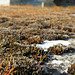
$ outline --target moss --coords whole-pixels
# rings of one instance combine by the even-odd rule
[[[72,64],[70,68],[68,68],[68,73],[72,75],[75,75],[75,64]]]

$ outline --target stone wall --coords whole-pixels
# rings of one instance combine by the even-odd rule
[[[41,5],[42,0],[10,0],[10,4],[23,4],[36,5]]]
[[[41,5],[43,1],[44,3],[45,1],[45,6],[56,6],[54,5],[62,6],[75,5],[75,0],[10,0],[10,4],[23,4],[36,5]]]
[[[54,0],[10,0],[10,4],[12,5],[13,4],[24,4],[35,5],[36,6],[37,5],[41,5],[43,1],[44,3],[45,1],[45,6],[51,6],[55,5]]]

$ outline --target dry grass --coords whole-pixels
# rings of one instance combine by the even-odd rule
[[[23,5],[17,5],[19,6],[13,5],[15,6],[5,7],[0,6],[0,16],[11,17],[9,16],[14,17],[25,17],[27,15],[33,15],[31,16],[35,15],[39,15],[37,16],[42,15],[40,16],[44,15],[48,15],[52,14],[57,15],[66,15],[68,12],[68,14],[73,12],[74,13],[75,13],[74,8],[75,10],[75,7],[56,7],[58,6],[52,7],[47,7],[49,8],[45,7],[43,8],[39,6],[34,7],[34,6],[27,5],[21,6]],[[66,13],[66,11],[67,11],[67,12]]]
[[[4,55],[3,59],[4,59],[3,61],[1,57],[0,60],[1,58],[0,64],[0,68],[2,68],[2,64],[6,61],[7,63],[8,61],[8,60],[7,58],[4,58],[8,55],[12,56],[10,55],[13,53],[14,57],[15,55],[17,61],[19,61],[18,64],[23,65],[22,61],[23,59],[25,64],[26,62],[28,66],[28,68],[30,64],[30,68],[34,69],[35,66],[30,63],[29,64],[27,63],[31,61],[27,60],[30,58],[32,60],[33,58],[34,62],[36,59],[38,63],[38,65],[40,68],[40,64],[39,62],[43,61],[43,59],[46,60],[47,58],[46,54],[41,55],[43,54],[42,53],[40,49],[39,51],[38,49],[34,47],[32,48],[31,49],[31,47],[30,45],[34,44],[34,45],[38,43],[42,43],[43,40],[53,40],[60,39],[64,39],[68,38],[63,35],[69,35],[69,36],[73,34],[75,34],[75,16],[72,14],[75,14],[75,7],[56,7],[58,6],[52,7],[45,7],[43,8],[39,6],[35,6],[34,8],[34,6],[26,5],[17,5],[19,6],[13,5],[15,6],[5,7],[0,6],[0,57]],[[8,70],[7,74],[6,75],[12,74],[9,71],[12,70],[12,72],[14,67],[13,66],[10,70],[6,69],[5,69],[7,66],[8,64],[6,65],[5,65],[6,67],[3,67],[3,70],[1,71],[5,70],[3,74]],[[55,51],[54,55],[57,51],[58,49],[58,51],[60,52],[57,52],[62,54],[60,50],[62,48],[58,47],[60,48],[57,47],[56,49],[53,48]],[[26,67],[27,72],[28,70],[27,74],[28,72],[29,74],[29,69],[27,70],[27,66]],[[27,48],[26,49],[27,44],[29,47]],[[9,65],[11,63],[9,59],[9,61]],[[25,48],[23,47],[22,46],[22,45],[26,47]],[[22,58],[25,56],[27,58]],[[16,44],[15,46],[15,42],[17,42]],[[3,51],[2,49],[3,47]]]

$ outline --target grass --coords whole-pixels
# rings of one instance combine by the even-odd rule
[[[49,15],[53,13],[53,14],[58,15],[62,15],[60,14],[65,15],[66,15],[66,13],[72,13],[74,11],[75,12],[74,10],[75,8],[75,7],[64,7],[66,8],[62,7],[56,7],[58,6],[48,8],[46,7],[43,8],[39,6],[36,7],[28,5],[22,6],[18,5],[20,6],[15,6],[17,5],[13,6],[5,7],[0,7],[0,16],[11,17],[9,16],[14,17],[25,17],[25,15],[32,15],[33,19],[34,17],[34,15],[39,15],[37,16],[42,15],[40,16],[45,15]],[[61,10],[61,14],[60,12]],[[67,9],[67,12],[66,11]]]
[[[45,40],[52,40],[59,39],[57,38],[63,39],[63,35],[71,35],[75,33],[75,17],[71,14],[75,14],[75,7],[60,7],[56,6],[52,7],[45,7],[43,8],[39,6],[35,6],[25,5],[19,5],[17,7],[16,5],[7,7],[0,6],[0,38],[1,44],[0,51],[1,51],[0,55],[0,71],[2,75],[13,75],[15,71],[16,75],[21,74],[25,75],[36,72],[38,73],[41,68],[41,65],[40,65],[43,60],[47,60],[47,54],[42,52],[43,51],[35,47],[31,47],[31,45],[34,45],[38,43],[42,43],[44,39]],[[56,52],[58,49],[58,54],[60,51],[61,53],[60,48],[56,47],[56,49],[53,47]],[[14,64],[14,63],[17,63],[20,69],[18,70]],[[38,63],[37,65],[35,62],[36,60]],[[1,57],[3,54],[4,56],[5,57]],[[58,36],[56,35],[61,34]],[[32,60],[33,62],[29,61]],[[5,54],[6,52],[7,54]],[[5,56],[7,55],[7,57]],[[15,55],[15,59],[14,57]],[[7,28],[9,29],[6,29]],[[15,43],[16,42],[18,43]],[[16,59],[16,62],[15,61]],[[26,67],[23,67],[24,66]],[[30,71],[31,70],[33,71]]]
[[[10,61],[8,56],[7,58],[0,61],[0,74],[3,75],[12,75],[16,72],[18,71],[16,69],[15,71],[13,70],[17,67],[14,67],[14,62],[15,64],[14,59],[15,58],[12,58],[12,54],[10,59]],[[3,64],[6,60],[7,61],[5,66],[3,68]],[[11,68],[11,62],[13,59],[13,63]],[[2,59],[2,58],[1,57],[1,59]]]

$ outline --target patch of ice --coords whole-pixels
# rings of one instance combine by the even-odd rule
[[[67,46],[72,43],[68,42],[70,41],[59,40],[55,40],[51,41],[45,40],[43,44],[37,44],[36,47],[43,48],[45,50],[46,50],[50,47],[53,47],[55,45],[62,44],[66,46]]]
[[[63,61],[54,60],[53,59],[52,64],[56,64],[59,65],[63,63]]]
[[[65,72],[67,73],[68,69],[69,66],[70,68],[72,63],[73,65],[75,62],[75,52],[71,53],[65,53],[62,55],[50,55],[50,60],[47,64],[47,65],[52,65],[52,69],[53,68],[57,69],[58,71],[62,73]],[[50,66],[50,67],[51,67],[51,66]]]

